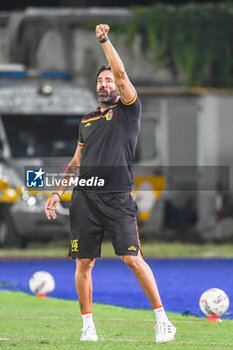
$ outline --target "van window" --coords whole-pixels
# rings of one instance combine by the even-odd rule
[[[59,157],[63,156],[72,157],[77,146],[79,125],[82,116],[70,116],[36,115],[3,115],[2,118],[3,123],[9,143],[12,156],[15,157]]]

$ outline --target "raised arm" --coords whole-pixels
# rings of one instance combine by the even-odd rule
[[[111,68],[113,74],[116,87],[117,91],[121,98],[125,103],[129,103],[134,99],[136,95],[136,91],[129,79],[126,72],[122,61],[114,47],[108,37],[108,34],[111,28],[106,24],[101,24],[96,26],[96,36],[99,41],[100,42],[104,52],[107,60]]]

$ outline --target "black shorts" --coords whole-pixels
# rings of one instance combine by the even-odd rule
[[[70,214],[70,221],[71,225],[70,236],[69,257],[74,258],[95,258],[101,256],[101,245],[105,232],[107,232],[112,242],[116,255],[122,256],[125,255],[137,255],[140,247],[136,217],[137,206],[129,192],[117,193],[105,193],[87,192],[74,190],[72,196]]]

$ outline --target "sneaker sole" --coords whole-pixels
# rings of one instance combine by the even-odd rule
[[[88,338],[84,339],[80,339],[80,341],[97,341],[98,340],[98,336],[97,338],[91,338],[93,339]]]
[[[165,340],[157,341],[156,339],[156,343],[166,343],[174,340],[174,337],[176,333],[176,329],[173,325],[173,333],[170,337]]]
[[[174,335],[172,336],[171,337],[166,339],[167,340],[163,340],[159,341],[161,340],[157,341],[156,339],[156,343],[166,343],[174,340]]]

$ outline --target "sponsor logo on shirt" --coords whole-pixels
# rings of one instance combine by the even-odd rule
[[[89,122],[84,126],[86,127],[91,126],[91,123]]]

